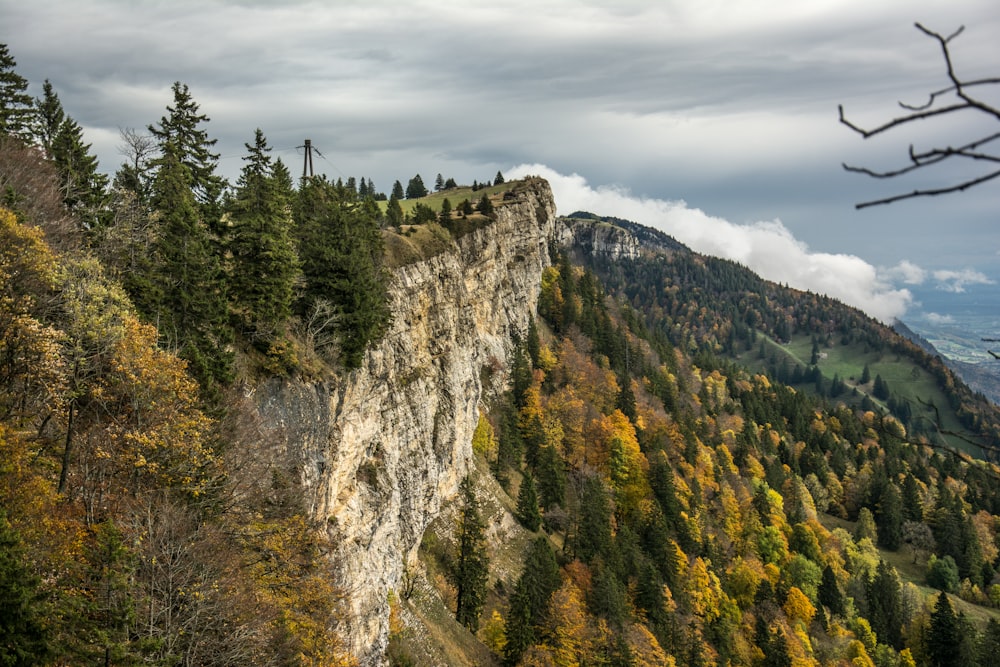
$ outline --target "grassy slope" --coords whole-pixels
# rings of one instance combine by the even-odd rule
[[[939,594],[938,590],[925,585],[926,566],[924,562],[914,563],[912,556],[905,548],[895,552],[879,548],[879,556],[896,569],[901,581],[913,583],[923,595],[925,603],[933,604],[933,598]],[[1000,609],[981,606],[967,602],[949,593],[949,598],[956,612],[962,612],[977,625],[984,624],[992,617],[1000,622]],[[829,531],[839,527],[853,534],[856,523],[825,514],[820,514],[818,518]]]
[[[932,403],[940,408],[940,429],[959,432],[964,430],[949,406],[948,398],[930,374],[909,358],[892,353],[871,351],[864,344],[856,343],[845,345],[835,342],[831,347],[820,347],[821,357],[818,364],[820,371],[828,381],[838,376],[852,389],[869,396],[875,403],[884,407],[884,403],[872,396],[873,381],[861,386],[860,381],[866,363],[873,379],[879,374],[889,385],[891,391],[899,397],[910,402],[915,417],[919,414],[922,422],[931,425],[939,418],[925,404]],[[796,363],[808,368],[812,350],[812,338],[807,335],[795,335],[788,344],[782,344],[763,336],[767,347],[779,350]],[[756,349],[742,354],[739,361],[756,370],[764,370],[765,362],[759,358]],[[972,450],[970,444],[959,438],[944,436],[948,445],[976,456],[981,456],[981,452]],[[840,400],[849,400],[849,395],[844,395]]]

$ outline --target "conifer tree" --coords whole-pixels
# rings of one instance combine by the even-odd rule
[[[606,488],[598,476],[589,476],[584,481],[580,501],[580,515],[575,544],[575,553],[584,562],[588,563],[598,557],[605,558],[609,555],[612,545],[611,528],[610,524],[611,516],[610,502]]]
[[[400,181],[396,180],[393,185],[391,191],[390,197],[394,198],[398,201],[404,199],[406,196],[402,185]]]
[[[428,193],[427,189],[422,180],[421,176],[418,174],[409,180],[406,190],[406,199],[415,199],[425,197]]]
[[[843,616],[845,612],[845,601],[835,574],[831,566],[828,563],[823,570],[821,582],[818,588],[818,601],[823,605],[829,609],[831,614],[835,614],[839,616]]]
[[[518,494],[516,512],[518,520],[529,530],[537,532],[541,525],[541,516],[538,504],[538,499],[533,478],[530,472],[526,471],[523,477]]]
[[[925,649],[931,665],[935,667],[958,667],[963,664],[961,626],[948,597],[943,590],[938,596],[930,620],[930,624],[925,639],[926,645]]]
[[[539,635],[539,626],[543,624],[547,616],[552,595],[559,587],[561,582],[559,568],[547,538],[540,536],[533,541],[525,558],[524,568],[511,597],[510,607],[507,615],[504,663],[508,665],[515,665],[527,649],[535,642]]]
[[[457,591],[456,620],[474,632],[478,629],[479,620],[485,600],[489,566],[485,537],[485,523],[480,514],[478,501],[475,496],[471,478],[467,476],[460,485],[462,504],[460,512],[458,539],[458,552],[453,575]]]
[[[43,663],[50,651],[47,634],[43,620],[41,599],[36,590],[39,581],[29,570],[20,536],[7,519],[4,511],[0,509],[0,664],[13,667],[27,667]]]
[[[287,174],[276,173],[269,156],[270,148],[261,130],[257,128],[253,144],[246,144],[248,154],[230,206],[230,222],[229,247],[232,265],[231,272],[230,297],[244,334],[255,340],[271,340],[279,335],[291,312],[294,285],[299,271],[298,260],[291,232],[292,222],[288,199]]]
[[[35,106],[38,116],[35,132],[35,139],[44,150],[47,156],[51,158],[52,146],[65,118],[65,112],[59,99],[50,81],[46,79],[43,84],[43,98],[35,98]]]
[[[537,477],[537,488],[540,499],[540,503],[547,511],[565,503],[565,494],[566,478],[563,461],[553,445],[545,445],[538,449],[535,473]]]
[[[59,174],[64,202],[69,210],[76,212],[81,217],[88,228],[95,226],[105,206],[107,181],[106,175],[100,172],[97,158],[91,152],[91,144],[84,143],[82,129],[74,119],[65,117],[54,139],[51,149],[51,155]]]
[[[903,513],[902,496],[896,484],[889,482],[884,486],[878,506],[878,512],[876,516],[877,534],[879,546],[892,551],[898,550],[902,544],[904,517]]]
[[[31,96],[27,94],[28,81],[15,72],[16,62],[10,53],[7,44],[0,43],[0,136],[8,135],[27,140],[32,134],[35,115],[33,100]]]
[[[199,106],[193,99],[187,85],[177,81],[172,86],[174,106],[167,106],[168,115],[162,117],[158,125],[149,125],[148,129],[159,145],[161,153],[165,153],[167,144],[172,144],[176,156],[190,173],[190,187],[201,210],[201,216],[214,234],[220,234],[220,198],[225,185],[224,180],[215,173],[219,155],[211,151],[218,140],[209,138],[207,132],[201,126],[210,120],[208,116],[200,112]]]
[[[306,285],[298,309],[303,315],[320,302],[329,303],[336,316],[336,331],[343,363],[349,368],[358,368],[369,344],[382,336],[388,326],[390,314],[386,300],[388,276],[383,266],[383,243],[378,224],[377,205],[370,199],[358,203],[356,195],[344,189],[339,189],[324,178],[318,177],[303,181],[296,199],[295,232]]]
[[[901,588],[898,576],[894,568],[881,559],[874,576],[868,580],[866,587],[866,597],[868,605],[868,619],[880,642],[887,644],[898,650],[903,648],[902,635],[902,626],[904,621],[901,594]]]
[[[226,350],[232,338],[226,320],[226,299],[222,269],[210,232],[202,219],[191,186],[191,173],[183,163],[173,142],[167,142],[153,186],[152,205],[159,218],[160,233],[155,249],[156,257],[150,293],[142,295],[144,310],[170,344],[179,348],[182,356],[191,364],[191,369],[205,387],[217,382],[228,382],[231,370],[232,354]]]

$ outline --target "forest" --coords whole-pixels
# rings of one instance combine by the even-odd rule
[[[504,546],[487,542],[483,479],[467,477],[456,500],[459,519],[444,539],[425,538],[424,560],[455,622],[495,665],[669,665],[828,666],[988,665],[1000,652],[1000,471],[992,461],[1000,443],[1000,413],[935,358],[882,325],[828,298],[768,283],[737,264],[695,254],[669,238],[621,220],[589,218],[593,224],[617,224],[643,240],[642,257],[612,262],[553,245],[531,324],[510,341],[507,391],[484,407],[470,448],[509,501],[524,540],[515,578],[505,583],[492,567]],[[179,81],[164,116],[141,132],[122,132],[127,158],[111,178],[104,174],[50,84],[32,100],[5,46],[0,45],[0,596],[0,663],[7,665],[350,665],[339,634],[344,594],[331,584],[329,537],[303,504],[295,472],[262,458],[254,445],[270,436],[249,405],[245,387],[270,376],[312,381],[355,370],[393,318],[384,301],[391,268],[452,247],[452,240],[490,223],[505,186],[501,173],[468,189],[439,177],[432,194],[417,176],[382,198],[367,179],[292,178],[259,129],[252,133],[237,183],[220,178],[206,115]],[[940,391],[941,404],[917,402],[888,371],[887,360],[915,371]],[[386,659],[394,665],[414,664],[413,630],[395,625]],[[839,349],[860,350],[854,370],[827,374],[828,359]],[[410,604],[414,592],[405,585],[391,594],[394,606]]]

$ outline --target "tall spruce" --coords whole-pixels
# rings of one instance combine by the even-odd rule
[[[327,304],[335,313],[335,333],[339,343],[342,362],[349,368],[359,367],[369,344],[379,339],[388,328],[391,316],[386,299],[388,276],[383,264],[384,245],[378,224],[379,216],[377,205],[370,198],[359,203],[356,194],[332,184],[323,177],[302,180],[295,209],[295,228],[305,285],[298,309],[304,316],[319,304]]]
[[[529,530],[537,532],[541,525],[541,515],[538,503],[538,498],[533,477],[527,470],[524,475],[519,489],[517,501],[516,514],[519,521]]]
[[[159,145],[162,154],[171,143],[178,158],[190,173],[190,186],[205,222],[213,234],[221,234],[221,217],[220,198],[225,187],[225,181],[215,173],[219,155],[211,151],[218,140],[209,137],[202,125],[210,121],[208,116],[200,112],[200,107],[193,99],[187,85],[177,81],[172,86],[173,106],[167,106],[168,115],[163,116],[157,125],[149,125],[148,129]]]
[[[934,667],[957,667],[964,665],[962,651],[963,639],[961,633],[962,629],[958,617],[955,613],[947,594],[943,590],[938,596],[930,620],[930,624],[925,639],[925,648],[929,663]]]
[[[248,153],[234,195],[229,206],[229,248],[231,260],[229,296],[234,313],[244,335],[258,344],[264,344],[282,335],[284,326],[291,314],[294,287],[299,271],[298,259],[292,234],[293,223],[288,198],[288,174],[276,171],[268,154],[271,150],[262,131],[256,129],[253,144],[245,143]]]
[[[229,382],[233,355],[227,349],[232,337],[227,322],[227,310],[222,269],[210,231],[202,218],[191,187],[192,177],[173,142],[167,142],[153,185],[152,206],[158,217],[159,235],[155,248],[156,256],[153,267],[152,292],[143,296],[144,309],[171,347],[176,347],[191,365],[191,369],[206,388],[217,382]]]
[[[34,129],[35,140],[43,149],[47,156],[51,158],[51,152],[55,139],[66,116],[60,100],[50,81],[46,79],[43,84],[43,98],[35,98],[35,106],[37,113],[37,122]]]
[[[29,140],[33,132],[33,125],[36,120],[33,98],[27,94],[28,80],[15,72],[16,61],[9,51],[7,44],[0,43],[0,136],[8,135],[20,138],[25,141]]]
[[[462,506],[460,510],[458,540],[458,551],[453,575],[457,593],[456,616],[457,621],[475,632],[478,628],[480,615],[486,600],[489,560],[486,548],[485,531],[486,525],[481,515],[470,476],[466,477],[461,484],[460,489]]]
[[[523,570],[511,597],[510,606],[507,616],[506,635],[507,642],[504,651],[504,665],[515,665],[530,646],[534,644],[540,633],[540,627],[546,619],[552,595],[559,588],[561,581],[559,568],[547,538],[542,535],[533,541],[525,558]]]
[[[880,560],[874,576],[867,581],[866,596],[868,607],[868,619],[880,642],[889,645],[898,650],[903,648],[902,626],[904,621],[900,581],[894,568],[883,560]]]
[[[49,639],[43,611],[42,598],[37,592],[38,580],[30,571],[26,554],[20,535],[9,522],[4,511],[0,509],[0,602],[0,665],[17,667],[43,664],[50,651]]]

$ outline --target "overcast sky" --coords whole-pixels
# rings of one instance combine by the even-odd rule
[[[915,21],[945,33],[967,26],[953,44],[956,67],[965,78],[1000,75],[1000,13],[994,0],[744,0],[421,2],[367,0],[355,2],[0,0],[0,35],[37,98],[44,78],[51,80],[68,113],[81,123],[105,171],[117,169],[120,127],[143,129],[164,115],[174,80],[184,82],[210,121],[205,129],[218,141],[221,172],[234,180],[255,128],[260,127],[293,173],[301,172],[301,144],[309,137],[322,154],[313,164],[331,177],[370,177],[381,191],[420,173],[429,186],[438,173],[465,183],[504,174],[544,174],[554,183],[560,214],[583,208],[660,227],[697,250],[738,259],[766,277],[838,296],[884,319],[916,311],[913,285],[962,289],[1000,278],[1000,180],[962,194],[855,211],[856,201],[912,189],[916,183],[879,182],[843,172],[841,162],[888,168],[901,164],[910,141],[920,148],[941,135],[953,143],[986,126],[971,115],[866,142],[836,121],[839,103],[858,124],[873,125],[899,114],[898,100],[917,104],[946,83],[939,48],[912,26]],[[958,176],[943,172],[923,184],[949,184]]]

